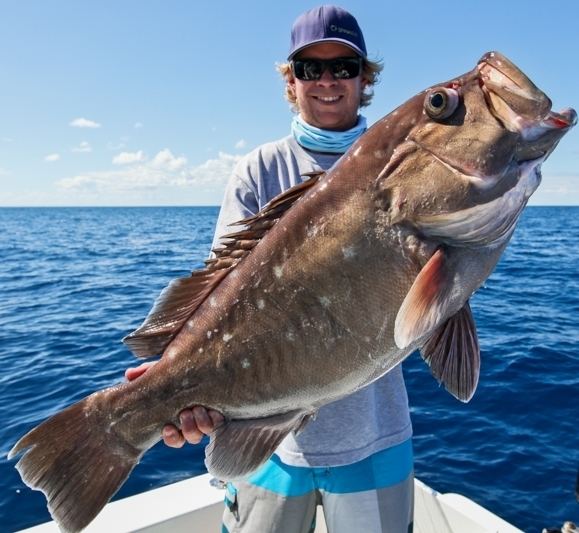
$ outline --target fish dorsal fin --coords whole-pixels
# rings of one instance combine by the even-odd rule
[[[401,349],[406,348],[438,327],[448,315],[449,295],[451,291],[453,282],[451,269],[448,268],[447,255],[443,249],[439,247],[419,273],[404,300],[398,312],[395,323],[394,334],[396,345]]]
[[[205,463],[209,472],[218,479],[229,481],[246,477],[267,461],[290,431],[300,429],[309,418],[309,414],[298,410],[265,418],[234,420],[227,421],[216,429],[210,436],[210,442],[206,449],[206,458]]]
[[[478,383],[480,368],[480,351],[475,322],[468,301],[461,310],[449,319],[433,333],[420,350],[422,356],[430,367],[433,375],[454,396],[464,402],[470,401],[475,391]]]
[[[291,188],[274,198],[257,214],[233,224],[245,226],[242,230],[223,236],[222,247],[213,250],[215,257],[207,260],[205,268],[193,272],[190,277],[175,279],[163,290],[142,325],[122,340],[137,357],[148,357],[157,355],[163,352],[167,346],[195,311],[222,280],[257,244],[266,233],[297,200],[318,181],[323,172],[309,174],[309,179]]]
[[[162,353],[167,346],[188,319],[214,288],[225,276],[230,269],[225,267],[218,269],[204,269],[193,272],[190,277],[175,279],[162,291],[151,310],[139,328],[123,338],[123,342],[137,357],[149,357]]]
[[[219,265],[224,260],[239,259],[245,256],[261,239],[267,232],[296,201],[303,196],[305,192],[314,186],[325,173],[320,171],[305,174],[309,179],[292,187],[275,197],[269,202],[256,214],[234,223],[230,226],[245,226],[242,230],[226,234],[220,238],[224,240],[221,247],[213,250],[215,257],[205,261],[209,265]]]
[[[247,218],[232,225],[244,225],[249,226],[257,221],[261,221],[265,219],[272,219],[276,220],[296,202],[300,198],[319,181],[321,177],[326,173],[322,171],[317,171],[304,174],[308,179],[288,189],[275,197],[263,207],[261,211],[255,215]]]

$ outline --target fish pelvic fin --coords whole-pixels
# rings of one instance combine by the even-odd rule
[[[232,224],[246,226],[241,230],[222,236],[222,247],[213,250],[214,256],[206,261],[206,267],[193,272],[190,277],[175,279],[162,291],[151,310],[141,325],[133,332],[123,338],[123,342],[137,357],[149,357],[161,354],[187,321],[232,269],[254,248],[267,232],[296,201],[315,185],[325,173],[315,172],[307,175],[309,179],[291,188],[274,198],[258,214]]]
[[[218,479],[230,481],[247,477],[267,461],[291,430],[301,430],[310,417],[310,413],[299,411],[292,411],[283,414],[257,419],[236,419],[225,422],[210,435],[210,442],[206,449],[206,458],[205,463],[209,472]]]
[[[19,440],[8,454],[9,459],[23,451],[23,455],[16,465],[22,479],[30,488],[42,491],[47,499],[49,512],[62,531],[71,532],[80,531],[91,522],[124,482],[144,452],[133,447],[109,430],[110,424],[103,412],[88,408],[90,396],[50,418],[32,430]]]
[[[468,301],[461,310],[449,319],[433,333],[420,350],[422,356],[429,366],[433,375],[453,396],[464,402],[468,402],[474,394],[478,383],[480,371],[480,351],[475,322]]]

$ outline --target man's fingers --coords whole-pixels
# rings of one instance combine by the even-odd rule
[[[186,441],[192,444],[196,444],[200,442],[203,436],[203,434],[199,429],[197,425],[196,418],[194,413],[192,409],[187,409],[182,411],[179,416],[181,428],[181,432]]]
[[[212,431],[220,426],[224,422],[224,418],[222,414],[220,412],[213,410],[209,410],[207,411],[212,421],[212,427],[211,431]]]
[[[170,447],[177,448],[182,447],[185,443],[185,439],[179,430],[173,425],[168,424],[163,427],[162,433],[162,437],[165,444]]]
[[[156,361],[150,362],[143,363],[137,367],[132,367],[125,370],[125,377],[128,381],[132,381],[143,375],[149,368],[156,364]]]
[[[193,409],[193,413],[198,430],[204,434],[210,434],[213,430],[213,422],[208,413],[207,409],[201,406],[195,406]]]

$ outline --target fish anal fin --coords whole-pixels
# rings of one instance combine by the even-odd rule
[[[448,315],[448,307],[450,300],[448,296],[452,288],[452,274],[448,266],[447,255],[443,249],[439,247],[419,273],[404,300],[399,310],[395,321],[394,336],[396,345],[402,349],[407,347],[436,328]]]
[[[205,463],[208,471],[218,479],[229,481],[246,477],[267,461],[290,431],[301,429],[304,423],[304,419],[310,414],[302,411],[293,411],[287,413],[259,419],[235,419],[227,421],[213,432],[210,437],[210,442],[206,449],[206,458]]]
[[[450,318],[431,335],[421,349],[421,355],[430,367],[433,375],[454,396],[464,402],[468,402],[474,394],[478,383],[480,371],[480,351],[476,327],[468,301],[461,310]]]

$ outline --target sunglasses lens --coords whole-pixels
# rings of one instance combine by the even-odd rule
[[[329,62],[330,70],[332,74],[335,79],[350,79],[354,78],[358,76],[360,72],[360,60],[356,58],[339,58]]]
[[[347,57],[345,58],[339,58],[328,60],[308,59],[296,60],[292,61],[294,74],[299,79],[305,81],[314,81],[320,79],[325,69],[329,68],[334,79],[349,79],[357,77],[360,73],[361,67],[361,58],[356,58]]]
[[[317,80],[321,77],[324,67],[321,61],[318,60],[308,59],[306,60],[295,60],[293,63],[294,69],[294,73],[297,78],[301,80],[308,81]]]

